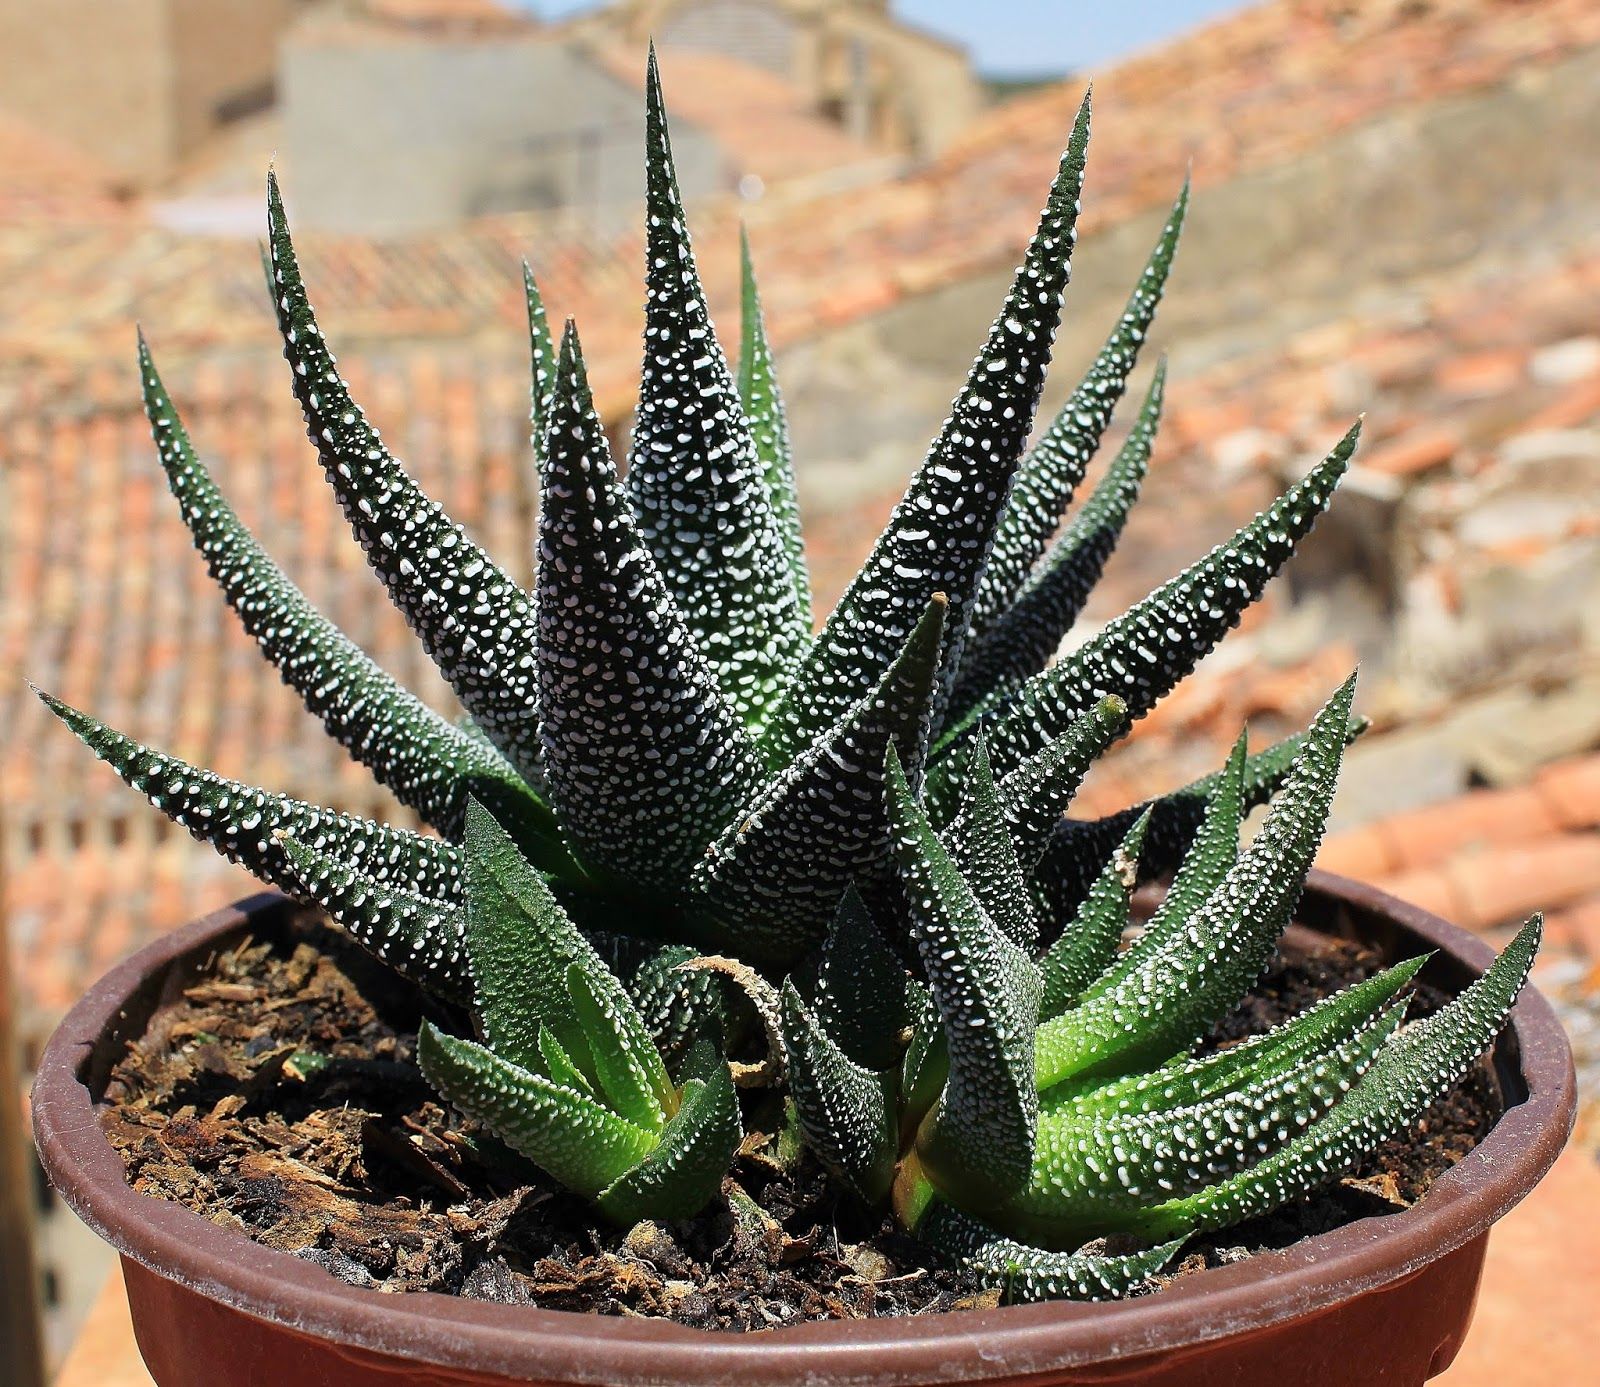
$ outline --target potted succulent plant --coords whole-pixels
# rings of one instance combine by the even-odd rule
[[[717,342],[692,258],[653,58],[648,77],[647,304],[643,380],[626,477],[614,467],[572,323],[555,344],[531,273],[532,422],[541,486],[537,583],[526,592],[416,487],[347,392],[310,305],[275,184],[269,183],[269,277],[294,387],[329,481],[375,569],[468,711],[459,725],[427,709],[315,612],[241,525],[202,467],[141,340],[144,397],[167,478],[213,575],[253,638],[329,731],[435,831],[415,834],[239,784],[151,749],[46,695],[48,705],[132,786],[193,833],[334,923],[414,987],[419,1015],[394,1067],[425,1078],[458,1145],[534,1176],[602,1242],[709,1220],[773,1220],[729,1174],[740,1159],[819,1166],[840,1205],[881,1220],[984,1307],[734,1334],[443,1296],[383,1297],[130,1186],[103,1126],[117,1059],[228,947],[287,938],[288,902],[264,897],[162,940],[93,988],[50,1044],[35,1092],[38,1144],[55,1185],[124,1255],[140,1342],[162,1387],[201,1382],[1327,1382],[1416,1381],[1447,1364],[1465,1326],[1487,1229],[1555,1159],[1573,1116],[1569,1058],[1549,1010],[1523,988],[1540,936],[1535,918],[1496,960],[1444,924],[1337,878],[1306,883],[1350,737],[1353,676],[1298,738],[1251,754],[1242,738],[1216,775],[1105,820],[1062,817],[1090,764],[1220,641],[1311,527],[1351,459],[1359,429],[1231,539],[1052,664],[1114,544],[1143,478],[1162,407],[1159,367],[1131,433],[1067,528],[1055,537],[1146,340],[1185,215],[1187,189],[1091,371],[1031,450],[1027,447],[1070,268],[1090,119],[1085,100],[1033,240],[953,411],[861,571],[815,635],[784,416],[746,253],[742,353],[735,372]],[[1502,1114],[1478,1150],[1404,1213],[1349,1224],[1228,1265],[1162,1279],[1198,1241],[1311,1195],[1410,1125],[1496,1045]],[[1295,917],[1363,940],[1382,962],[1224,1045],[1216,1029],[1256,987]],[[1151,914],[1130,907],[1137,882],[1168,881]],[[1241,849],[1241,815],[1270,800],[1264,827]],[[284,1086],[318,1058],[298,1051],[273,1072]],[[1435,1010],[1407,1015],[1425,964]]]

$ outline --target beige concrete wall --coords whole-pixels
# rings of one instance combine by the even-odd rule
[[[61,140],[84,149],[137,182],[163,171],[170,159],[174,130],[169,95],[173,69],[167,38],[168,0],[0,0],[0,106]]]
[[[228,104],[247,94],[270,88],[276,65],[277,39],[301,0],[0,0],[0,106],[52,135],[89,152],[137,186],[159,180],[220,126]]]
[[[424,43],[384,34],[338,38],[296,30],[283,47],[281,98],[288,183],[298,224],[356,234],[391,234],[447,227],[474,216],[517,209],[562,211],[575,227],[610,232],[632,222],[643,203],[644,103],[639,89],[597,66],[567,44],[537,37],[515,40],[433,39]],[[715,143],[692,126],[679,124],[672,136],[680,187],[690,201],[727,188],[731,175]]]
[[[275,84],[279,39],[301,6],[300,0],[171,0],[170,28],[173,59],[172,126],[176,154],[181,157],[214,132],[231,113],[238,114],[253,102],[269,101]]]

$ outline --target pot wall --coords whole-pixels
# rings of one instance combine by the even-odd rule
[[[1404,1280],[1306,1316],[1200,1345],[1074,1369],[985,1380],[993,1387],[1075,1387],[1079,1384],[1120,1384],[1127,1387],[1372,1387],[1376,1384],[1418,1384],[1444,1371],[1456,1356],[1468,1329],[1488,1241],[1484,1234]],[[285,1326],[248,1317],[123,1258],[123,1266],[139,1349],[159,1387],[219,1387],[218,1364],[211,1354],[194,1352],[194,1344],[226,1343],[226,1387],[561,1387],[558,1383],[425,1367],[410,1359],[347,1348],[332,1351],[327,1340],[302,1335]],[[887,1361],[883,1376],[860,1379],[867,1382],[891,1380]]]
[[[697,1331],[673,1324],[496,1305],[433,1294],[388,1296],[344,1286],[319,1268],[209,1223],[182,1205],[134,1194],[93,1110],[123,1039],[140,1032],[163,996],[246,930],[272,930],[287,916],[284,898],[261,895],[167,936],[109,974],[69,1014],[45,1051],[34,1092],[35,1133],[46,1169],[68,1205],[123,1254],[139,1343],[161,1387],[342,1387],[622,1383],[650,1387],[792,1387],[812,1383],[921,1387],[955,1383],[1269,1387],[1413,1387],[1448,1366],[1467,1330],[1489,1227],[1535,1185],[1564,1145],[1576,1109],[1571,1058],[1562,1030],[1543,998],[1526,990],[1493,1057],[1507,1109],[1488,1136],[1409,1210],[1359,1221],[1288,1247],[1190,1277],[1152,1295],[1104,1305],[1057,1303],[919,1317],[803,1325],[753,1335]],[[1424,978],[1458,990],[1493,957],[1481,940],[1370,888],[1314,872],[1298,915],[1326,933],[1365,939],[1391,959],[1437,949]]]

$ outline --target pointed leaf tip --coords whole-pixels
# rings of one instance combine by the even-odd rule
[[[932,590],[945,591],[951,601],[935,722],[941,722],[994,536],[1030,428],[1051,356],[1071,266],[1088,136],[1086,106],[1080,113],[1034,233],[1005,300],[943,426],[871,552],[814,641],[774,719],[770,743],[789,755],[839,719],[889,665]]]
[[[409,475],[352,398],[311,305],[274,178],[269,176],[269,245],[278,292],[274,297],[279,333],[308,436],[355,535],[394,601],[472,717],[525,779],[538,784],[539,729],[530,678],[535,617],[527,594]]]
[[[535,678],[546,778],[552,805],[579,853],[639,887],[668,895],[681,887],[708,844],[754,796],[766,770],[688,627],[683,613],[640,535],[591,398],[577,332],[570,324],[563,337],[541,493]]]
[[[626,486],[637,527],[702,654],[747,727],[763,727],[809,640],[809,624],[802,616],[789,536],[769,494],[769,476],[710,316],[675,171],[665,114],[653,63],[647,124],[645,261],[647,294],[642,368]]]
[[[248,635],[334,739],[427,822],[451,838],[458,834],[469,785],[474,785],[536,829],[553,829],[548,815],[510,764],[488,744],[468,736],[410,693],[310,604],[243,524],[199,458],[141,332],[138,356],[145,410],[160,463],[183,520],[212,577]]]
[[[997,772],[1006,773],[1045,742],[1094,695],[1115,691],[1126,699],[1132,717],[1143,716],[1214,648],[1258,597],[1325,510],[1349,464],[1359,436],[1359,425],[1352,428],[1316,467],[1232,537],[1107,624],[1089,643],[1034,677],[985,717]]]

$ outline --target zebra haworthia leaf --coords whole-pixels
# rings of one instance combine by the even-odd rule
[[[999,784],[1000,794],[1019,860],[1025,871],[1033,871],[1053,832],[1096,758],[1128,727],[1126,709],[1121,700],[1113,696],[1101,700],[1071,722],[1061,734],[1006,775]]]
[[[323,908],[331,919],[374,955],[427,990],[461,1003],[473,1000],[465,950],[466,914],[461,902],[421,895],[394,884],[379,881],[326,852],[308,846],[284,832],[278,840],[286,861],[283,871],[286,890]]]
[[[449,844],[246,785],[145,746],[42,691],[40,700],[129,785],[175,822],[257,876],[293,894],[299,889],[299,875],[288,866],[279,838],[283,834],[355,868],[374,881],[445,902],[456,897],[459,890],[459,852]]]
[[[198,550],[248,634],[334,738],[405,803],[445,834],[458,834],[468,793],[496,798],[506,811],[517,805],[527,819],[549,826],[549,816],[510,764],[491,747],[459,730],[407,691],[317,611],[265,553],[223,497],[200,461],[140,334],[139,359],[146,410],[162,467]]]
[[[533,675],[534,618],[529,597],[406,473],[351,397],[317,323],[305,289],[274,174],[268,176],[269,240],[279,325],[295,391],[312,442],[358,541],[392,597],[466,708],[525,779],[537,781],[538,727]]]
[[[1088,995],[1098,995],[1121,982],[1153,954],[1174,944],[1193,914],[1220,885],[1237,860],[1240,826],[1244,805],[1244,771],[1247,753],[1247,741],[1242,734],[1233,748],[1223,774],[1210,795],[1202,825],[1162,901],[1137,938],[1093,983]],[[1155,811],[1147,808],[1140,821],[1147,825]]]
[[[791,983],[785,983],[782,995],[782,1029],[791,1094],[802,1130],[822,1163],[867,1202],[882,1201],[892,1182],[898,1151],[891,1073],[871,1071],[849,1058],[806,1006]]]
[[[1095,820],[1058,819],[1052,826],[1038,865],[1039,895],[1057,913],[1045,926],[1050,935],[1065,913],[1074,909],[1131,824],[1146,810],[1153,811],[1141,861],[1141,875],[1144,880],[1175,868],[1191,845],[1225,771],[1207,776],[1160,797]],[[1280,789],[1307,735],[1297,733],[1245,758],[1241,778],[1241,800],[1244,811],[1260,806]],[[1369,721],[1353,716],[1344,736],[1347,747],[1366,731]]]
[[[899,650],[932,592],[946,593],[950,604],[940,687],[948,692],[996,525],[1033,419],[1057,327],[1071,263],[1088,136],[1089,102],[1086,96],[1037,229],[1005,301],[942,430],[865,563],[837,604],[800,668],[769,734],[777,747],[789,754],[832,724],[872,687]]]
[[[1136,821],[1095,882],[1076,917],[1039,961],[1042,982],[1041,1020],[1051,1019],[1068,1009],[1115,959],[1118,945],[1129,919],[1129,900],[1138,875],[1138,861],[1150,816],[1148,811]]]
[[[991,918],[1015,944],[1026,950],[1034,949],[1039,940],[1039,924],[1028,875],[1024,872],[999,786],[995,782],[986,747],[980,735],[974,743],[964,787],[967,791],[957,821],[942,837]]]
[[[522,265],[530,350],[530,398],[529,415],[530,437],[536,456],[542,453],[556,377],[557,355],[543,299],[530,265],[525,259]]]
[[[739,393],[766,482],[767,495],[785,543],[795,587],[799,616],[809,635],[813,600],[804,548],[786,413],[777,380],[745,228],[741,227],[741,350],[739,372]]]
[[[1078,617],[1117,542],[1144,478],[1160,417],[1165,377],[1165,361],[1160,363],[1135,425],[1101,482],[1007,610],[999,616],[965,658],[952,702],[952,710],[960,714],[975,706],[997,704],[1047,665]]]
[[[1058,1085],[1042,1097],[1043,1109],[1053,1113],[1068,1110],[1092,1117],[1183,1110],[1293,1066],[1316,1063],[1376,1019],[1414,979],[1430,955],[1424,955],[1403,962],[1329,996],[1280,1026],[1199,1058],[1181,1058],[1161,1067],[1113,1080]]]
[[[912,1022],[909,979],[901,962],[890,950],[859,893],[852,887],[844,893],[822,951],[815,987],[815,1013],[827,1033],[849,1059],[867,1069],[881,1072],[899,1063],[905,1047],[901,1035]]]
[[[794,580],[792,544],[767,492],[767,465],[760,456],[710,318],[693,255],[671,153],[654,50],[647,74],[647,293],[644,361],[627,482],[635,522],[702,653],[716,672],[721,688],[748,724],[759,728],[786,683],[810,631]]]
[[[916,1229],[926,1242],[965,1265],[989,1284],[1001,1289],[1007,1302],[1018,1303],[1061,1298],[1096,1301],[1124,1296],[1163,1269],[1181,1245],[1181,1237],[1134,1253],[1053,1252],[1004,1236],[975,1218],[943,1202],[935,1200]]]
[[[1042,1114],[1033,1175],[1028,1188],[1011,1200],[1003,1216],[1007,1229],[1049,1246],[1074,1247],[1093,1236],[1119,1231],[1150,1203],[1206,1187],[1263,1158],[1327,1112],[1356,1081],[1399,1021],[1402,1008],[1394,1007],[1325,1050],[1235,1082],[1225,1090],[1187,1107],[1154,1112],[1087,1113],[1071,1108],[1052,1108]]]
[[[621,987],[502,828],[482,805],[469,805],[465,845],[468,949],[479,1013],[487,1043],[502,1058],[529,1068],[541,1053],[540,1030],[548,1027],[564,1050],[623,1117],[647,1129],[658,1129],[671,1102],[671,1087],[653,1040]],[[573,983],[574,967],[583,975],[583,983]]]
[[[589,1094],[562,1085],[538,1073],[501,1058],[482,1044],[448,1035],[425,1020],[419,1035],[418,1060],[425,1077],[451,1104],[492,1129],[497,1136],[570,1189],[591,1200],[638,1165],[656,1143],[655,1135],[626,1121]]]
[[[1487,971],[1441,1011],[1408,1026],[1389,1041],[1353,1088],[1333,1110],[1264,1160],[1207,1189],[1151,1208],[1137,1221],[1140,1235],[1160,1237],[1224,1227],[1284,1204],[1337,1177],[1364,1154],[1404,1130],[1472,1066],[1503,1027],[1532,966],[1542,932],[1542,917],[1534,916]]]
[[[658,1144],[636,1165],[599,1194],[596,1206],[619,1226],[627,1227],[644,1219],[674,1221],[693,1217],[716,1195],[744,1134],[738,1097],[727,1066],[719,1062],[709,1067],[707,1076],[687,1079],[679,1108],[662,1133]]]
[[[1256,838],[1182,930],[1110,988],[1039,1028],[1037,1079],[1042,1090],[1080,1073],[1116,1073],[1167,1060],[1191,1043],[1240,999],[1259,975],[1294,906],[1322,834],[1333,796],[1354,687],[1353,676],[1319,713],[1289,779]]]
[[[1225,543],[1116,618],[1083,648],[1035,677],[995,710],[987,725],[996,770],[1005,774],[1094,699],[1113,693],[1125,699],[1131,718],[1141,717],[1200,661],[1240,618],[1325,509],[1354,452],[1360,429],[1358,422],[1315,469]]]
[[[681,889],[703,848],[752,798],[765,769],[694,641],[649,552],[639,538],[590,395],[576,332],[570,324],[564,337],[544,467],[539,548],[537,678],[548,793],[561,825],[584,860],[599,863],[637,889],[674,893]]]
[[[1083,476],[1123,394],[1158,307],[1187,212],[1189,189],[1187,180],[1119,320],[1086,374],[1022,464],[996,531],[994,545],[974,605],[973,630],[980,636],[1009,608],[1035,568]]]
[[[997,1199],[1028,1176],[1039,1101],[1032,1077],[1034,1036],[1039,1004],[1039,978],[1027,956],[996,927],[934,833],[891,750],[888,768],[890,810],[895,845],[911,913],[909,924],[936,1005],[947,1045],[949,1073],[942,1095],[918,1137],[918,1155],[937,1188],[956,1188],[969,1198]]]
[[[870,874],[883,855],[890,831],[884,808],[883,756],[891,746],[917,776],[926,745],[946,606],[938,594],[877,686],[855,709],[796,759],[705,853],[692,878],[693,900],[712,912],[746,922],[739,935],[741,947],[757,957],[793,958],[821,939],[846,888]]]

